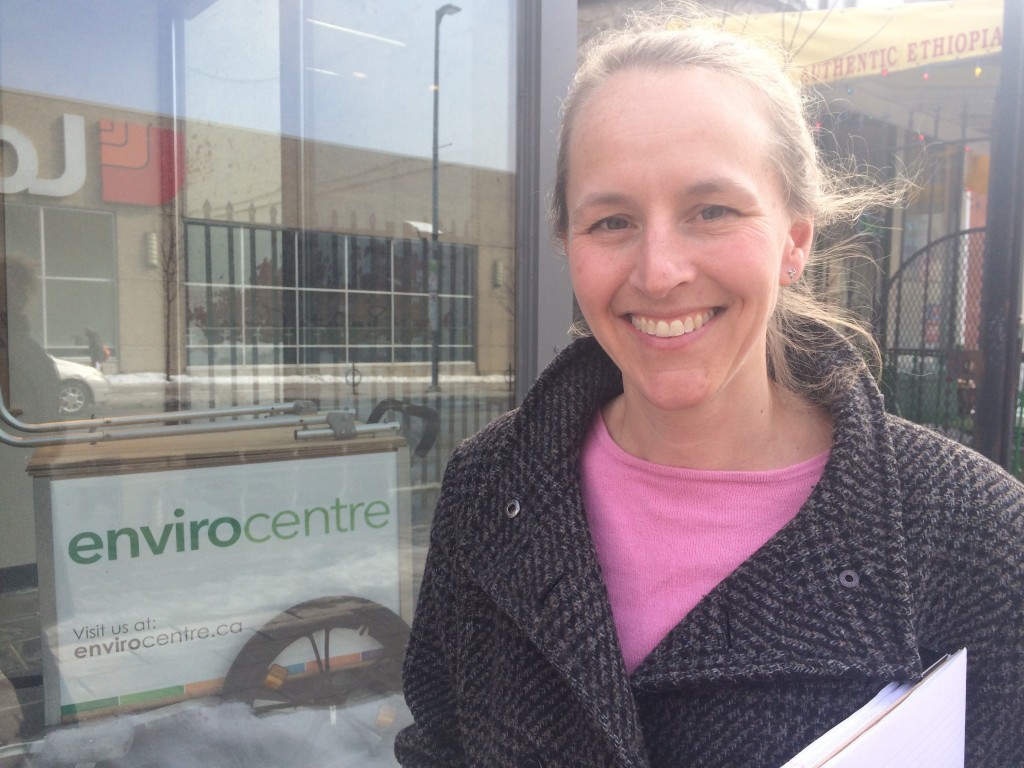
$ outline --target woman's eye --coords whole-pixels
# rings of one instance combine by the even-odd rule
[[[717,219],[727,214],[731,210],[724,206],[718,205],[711,205],[702,209],[699,214],[701,219],[705,221],[709,221]]]
[[[613,231],[626,229],[629,225],[628,221],[624,218],[616,216],[612,216],[599,220],[592,229],[599,230]]]

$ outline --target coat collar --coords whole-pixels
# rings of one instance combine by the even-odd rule
[[[595,408],[621,391],[621,374],[592,338],[574,342],[550,365],[509,420],[497,448],[480,518],[463,530],[457,556],[470,575],[516,623],[572,687],[620,755],[623,765],[642,765],[644,749],[633,693],[718,681],[763,679],[782,674],[823,675],[857,672],[884,681],[919,677],[920,665],[915,639],[896,465],[880,394],[851,348],[839,347],[813,360],[813,377],[837,367],[859,371],[824,396],[832,409],[834,444],[821,481],[797,517],[706,597],[627,679],[600,569],[587,526],[578,479],[579,449]]]
[[[828,676],[852,671],[880,681],[917,679],[921,672],[901,504],[900,479],[881,394],[853,349],[842,344],[812,359],[815,379],[823,379],[829,371],[850,371],[850,375],[839,377],[822,396],[832,414],[834,443],[821,479],[797,516],[715,589],[676,627],[634,673],[633,686],[652,690],[705,680],[754,679],[784,673]]]

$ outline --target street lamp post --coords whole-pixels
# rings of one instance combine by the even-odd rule
[[[452,4],[445,4],[435,11],[433,101],[432,182],[432,211],[430,256],[428,266],[428,316],[431,334],[431,383],[427,391],[439,391],[439,363],[440,327],[438,289],[439,275],[438,233],[439,225],[438,159],[439,141],[439,65],[440,25],[444,16],[457,13],[462,9]]]

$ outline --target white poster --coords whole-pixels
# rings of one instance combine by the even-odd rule
[[[46,635],[59,671],[61,718],[66,721],[104,712],[148,707],[221,692],[226,676],[238,673],[239,653],[268,636],[267,623],[294,607],[307,603],[326,616],[324,630],[308,630],[308,638],[257,660],[258,682],[272,698],[278,690],[294,697],[303,676],[327,666],[360,665],[380,653],[381,645],[365,628],[341,630],[328,614],[338,603],[364,603],[383,614],[400,613],[399,501],[396,453],[378,453],[132,474],[53,480],[50,485],[55,568],[56,626]],[[298,609],[284,618],[309,618]]]

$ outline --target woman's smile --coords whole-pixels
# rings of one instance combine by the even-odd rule
[[[711,320],[715,313],[714,308],[706,311],[687,315],[670,320],[649,318],[642,315],[633,314],[629,317],[632,325],[644,334],[661,338],[668,338],[686,335],[700,329]]]

